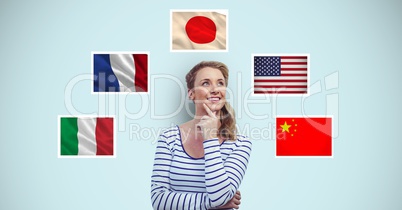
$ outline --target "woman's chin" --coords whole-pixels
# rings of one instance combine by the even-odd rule
[[[219,111],[223,108],[223,104],[210,104],[209,107],[211,110],[212,111]]]

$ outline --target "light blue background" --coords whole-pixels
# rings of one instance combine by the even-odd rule
[[[0,36],[1,84],[0,209],[109,209],[151,209],[150,196],[150,179],[155,148],[154,139],[137,139],[130,134],[130,126],[139,124],[143,128],[159,129],[188,120],[185,110],[170,119],[157,120],[151,119],[151,102],[157,115],[172,113],[178,105],[181,97],[178,86],[165,79],[151,85],[151,93],[143,103],[138,95],[128,95],[125,102],[127,110],[133,113],[148,105],[147,113],[140,119],[126,119],[122,131],[117,133],[117,157],[113,159],[57,159],[57,116],[69,114],[65,102],[65,88],[72,79],[91,70],[91,51],[149,51],[151,55],[150,67],[151,75],[169,74],[183,81],[185,73],[196,63],[202,60],[218,60],[227,63],[231,71],[230,87],[242,96],[251,85],[251,53],[311,53],[311,82],[325,82],[325,77],[335,72],[339,73],[338,88],[311,96],[305,103],[307,114],[326,114],[326,94],[339,94],[339,134],[334,140],[334,159],[279,159],[274,157],[275,143],[272,139],[253,139],[253,151],[248,170],[241,187],[242,197],[241,209],[273,209],[277,210],[300,209],[402,209],[402,161],[400,132],[401,103],[402,9],[402,1],[251,1],[200,1],[176,0],[172,1],[25,1],[1,1],[0,6]],[[212,9],[229,9],[229,53],[170,53],[169,48],[169,9]],[[279,98],[274,104],[273,101],[250,105],[250,110],[257,115],[270,114],[268,119],[256,120],[247,115],[244,108],[237,101],[233,104],[239,114],[238,125],[261,129],[273,123],[272,108],[276,103],[276,114],[301,114],[301,98]],[[90,94],[91,82],[87,80],[74,85],[71,99],[75,108],[84,114],[99,113],[99,96]],[[120,117],[112,96],[107,105],[111,113]],[[241,82],[236,79],[239,71]]]

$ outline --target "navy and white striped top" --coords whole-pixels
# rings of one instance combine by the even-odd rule
[[[177,125],[166,130],[159,136],[155,156],[151,186],[151,196],[152,204],[154,209],[176,209],[180,210],[189,209],[207,209],[224,205],[233,198],[245,174],[250,155],[252,145],[248,138],[237,134],[237,141],[225,141],[220,145],[218,138],[203,141],[204,153],[204,158],[194,158],[188,155],[184,149],[182,144],[180,131]]]

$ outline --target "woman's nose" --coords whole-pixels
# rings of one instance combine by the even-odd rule
[[[217,94],[219,91],[219,90],[218,86],[213,84],[212,86],[211,84],[211,87],[210,92],[213,93]]]

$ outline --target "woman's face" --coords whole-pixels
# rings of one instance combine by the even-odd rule
[[[213,112],[221,110],[224,105],[226,101],[225,99],[226,91],[226,82],[220,70],[213,68],[209,67],[205,67],[197,72],[194,84],[193,90],[189,90],[189,94],[190,98],[194,101],[196,106],[196,110],[204,110],[203,103],[205,103]]]

